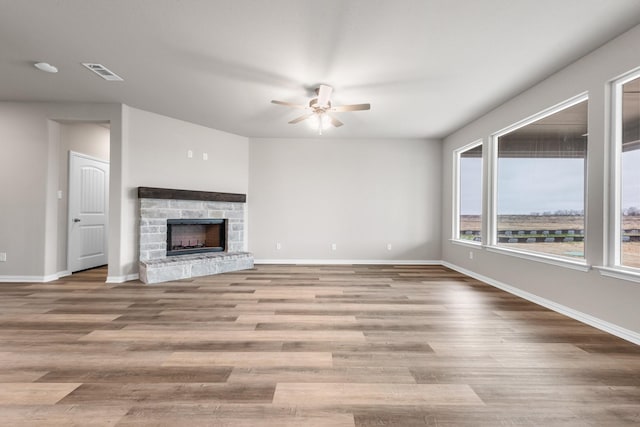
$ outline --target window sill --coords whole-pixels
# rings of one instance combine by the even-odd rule
[[[595,266],[594,269],[598,270],[602,276],[625,280],[629,281],[640,282],[640,271],[633,269],[628,269],[624,267],[613,267],[599,266]]]
[[[482,249],[483,247],[481,242],[473,241],[469,240],[469,241],[465,240],[451,239],[448,241],[454,244],[470,247],[473,247],[478,249]]]
[[[537,262],[568,268],[584,272],[588,272],[592,267],[584,261],[578,261],[540,254],[520,251],[492,246],[485,246],[487,251],[515,257]]]

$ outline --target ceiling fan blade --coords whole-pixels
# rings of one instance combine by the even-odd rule
[[[327,106],[333,89],[329,86],[324,85],[320,85],[318,92],[317,104],[319,107],[323,107]]]
[[[326,115],[330,118],[330,119],[333,126],[335,127],[339,127],[343,125],[345,123],[343,123],[339,120],[333,116],[329,114]]]
[[[274,100],[270,101],[275,104],[291,107],[296,108],[303,109],[308,108],[302,105],[296,104],[295,104],[283,101]]]
[[[315,113],[310,113],[296,118],[288,122],[290,124],[295,124],[305,120],[311,117]]]
[[[329,111],[340,112],[350,111],[369,110],[370,108],[370,104],[356,104],[352,105],[345,105],[333,107]]]

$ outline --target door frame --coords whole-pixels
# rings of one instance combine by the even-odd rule
[[[109,168],[109,179],[107,182],[109,186],[109,191],[106,192],[107,204],[107,209],[105,233],[105,240],[107,243],[107,264],[108,262],[109,232],[110,218],[110,192],[111,184],[110,180],[111,172],[110,170],[111,162],[106,160],[75,151],[69,150],[68,155],[67,176],[68,174],[67,185],[67,238],[67,258],[66,269],[69,274],[73,274],[71,267],[71,233],[72,229],[71,225],[73,217],[71,209],[71,184],[72,180],[71,167],[71,160],[72,156],[76,156],[106,164]]]

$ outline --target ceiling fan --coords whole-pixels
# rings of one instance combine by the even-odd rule
[[[308,105],[301,105],[282,101],[274,100],[270,101],[275,104],[301,109],[310,110],[309,112],[288,122],[290,124],[296,124],[306,120],[310,120],[313,127],[318,129],[319,134],[330,125],[338,128],[344,124],[330,113],[366,110],[370,110],[370,104],[359,104],[336,106],[332,106],[330,99],[333,89],[332,87],[325,85],[320,85],[315,91],[317,96],[309,101]]]

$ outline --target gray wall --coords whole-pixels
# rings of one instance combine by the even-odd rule
[[[137,225],[137,186],[152,186],[246,193],[248,189],[248,139],[181,121],[116,104],[14,103],[0,103],[0,181],[7,184],[0,187],[0,252],[7,252],[7,262],[0,262],[0,280],[51,280],[66,269],[66,236],[59,224],[65,220],[66,191],[62,200],[58,200],[57,192],[64,184],[67,172],[61,156],[69,144],[73,145],[93,130],[68,127],[70,122],[110,122],[109,153],[110,162],[109,267],[109,281],[121,281],[135,277],[138,268]],[[194,159],[186,160],[186,149],[194,150]],[[202,151],[209,151],[209,161],[202,161]]]
[[[19,103],[0,102],[0,179],[5,185],[0,186],[0,252],[7,252],[7,262],[0,262],[0,277],[27,280],[52,280],[59,271],[59,243],[58,238],[59,204],[63,202],[57,199],[57,193],[61,171],[60,159],[61,141],[61,123],[72,121],[87,122],[103,121],[111,123],[111,157],[120,158],[121,134],[121,106],[116,104]],[[120,217],[110,213],[110,240],[109,259],[118,259],[120,252]],[[120,210],[121,188],[119,162],[111,170],[110,204],[116,213]],[[114,262],[114,268],[118,269],[118,264]]]
[[[137,274],[139,251],[138,242],[139,212],[137,190],[138,186],[238,193],[248,193],[248,183],[249,143],[248,138],[239,136],[126,106],[123,111],[125,126],[125,141],[123,165],[124,198],[122,215],[123,227],[123,246],[121,264],[125,278]],[[187,158],[187,150],[193,151],[193,158]],[[208,153],[208,160],[203,160],[203,153]]]
[[[411,140],[270,139],[254,138],[250,144],[249,248],[258,260],[440,260],[440,165],[441,145],[439,141]],[[338,250],[331,250],[331,243],[336,243]],[[276,243],[281,243],[281,250],[276,249]],[[392,244],[392,251],[387,250],[387,244]]]
[[[453,150],[481,138],[487,141],[490,134],[584,91],[589,91],[589,128],[587,170],[588,195],[586,213],[586,259],[589,265],[600,266],[604,263],[606,238],[605,210],[607,205],[609,132],[608,123],[610,113],[608,93],[609,81],[639,66],[640,26],[635,28],[567,67],[445,139],[443,153],[443,234],[442,243],[443,259],[455,265],[509,285],[526,292],[640,334],[640,317],[637,306],[640,299],[640,284],[601,276],[597,270],[583,272],[483,250],[474,250],[475,256],[470,260],[468,247],[450,242],[452,221],[452,162]]]
[[[128,154],[129,170],[126,182],[127,190],[139,186],[158,187],[221,192],[247,193],[249,176],[248,166],[249,156],[249,142],[248,138],[220,131],[130,107],[124,107],[128,118],[127,135],[129,139]],[[193,151],[193,158],[187,158],[187,150]],[[203,160],[203,153],[207,153],[209,160]]]
[[[46,196],[48,141],[46,119],[35,125],[26,105],[8,105],[4,102],[0,107],[0,142],[1,146],[0,167],[0,207],[2,218],[0,222],[0,252],[7,252],[7,262],[0,262],[0,275],[21,275],[40,276],[44,275],[44,253]]]

